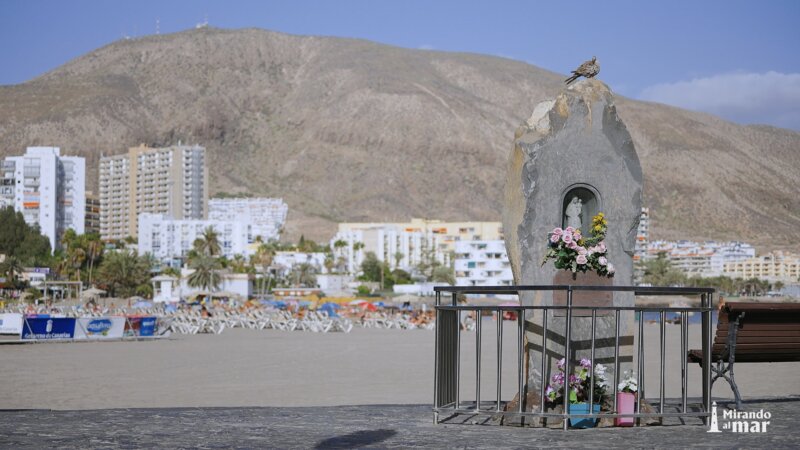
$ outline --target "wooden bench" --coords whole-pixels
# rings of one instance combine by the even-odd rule
[[[712,348],[712,376],[711,387],[719,377],[727,380],[735,396],[737,409],[741,409],[741,397],[734,378],[733,368],[735,363],[783,362],[800,361],[800,304],[749,302],[745,303],[734,302],[726,303],[720,308],[717,329]],[[703,359],[702,350],[690,350],[687,356],[690,362],[696,362],[702,365]]]

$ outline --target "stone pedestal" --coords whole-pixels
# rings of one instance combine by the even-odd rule
[[[641,207],[642,171],[629,133],[617,114],[610,89],[598,79],[581,80],[563,90],[556,99],[539,103],[531,116],[517,131],[509,163],[503,219],[507,250],[517,285],[533,285],[607,283],[620,286],[633,284],[633,254]],[[612,279],[600,280],[585,276],[572,281],[570,272],[556,270],[551,262],[541,266],[547,247],[547,235],[556,227],[582,223],[583,235],[589,235],[588,225],[596,212],[603,212],[609,223],[605,243],[608,248],[607,258],[616,268],[616,274]],[[541,378],[543,315],[539,312],[528,318],[526,325],[526,342],[529,358],[528,387],[539,389]],[[615,314],[597,314],[595,326],[596,345],[595,354],[597,362],[612,366],[614,353]],[[556,361],[564,355],[565,317],[552,311],[548,317],[547,354],[544,380],[548,379]],[[591,316],[575,314],[572,327],[571,358],[590,358]],[[634,320],[631,312],[620,314],[622,371],[627,370],[632,360]],[[574,296],[574,303],[594,303],[633,306],[633,293],[617,292],[612,295],[582,292]],[[552,305],[564,302],[565,298],[548,291],[537,291],[521,295],[522,305]]]

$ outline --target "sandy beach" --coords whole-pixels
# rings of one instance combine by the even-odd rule
[[[0,346],[0,409],[42,408],[63,410],[148,407],[319,406],[372,404],[431,404],[433,396],[434,333],[430,331],[363,328],[355,327],[350,334],[266,331],[230,329],[219,335],[177,335],[167,340],[134,342],[44,343]],[[800,395],[800,363],[737,364],[736,377],[744,399]],[[485,317],[484,329],[482,375],[482,398],[493,401],[496,364],[494,333],[495,322]],[[516,392],[516,349],[510,344],[516,340],[516,327],[508,321],[504,329],[506,348],[504,352],[503,400],[510,400]],[[667,325],[667,397],[679,397],[679,326]],[[462,335],[462,394],[464,399],[474,398],[475,333],[465,331]],[[647,397],[657,396],[658,358],[658,325],[646,324]],[[690,368],[690,396],[700,395],[699,367],[693,364]],[[732,398],[732,394],[724,380],[714,386],[713,396]],[[690,348],[699,348],[699,327],[691,326]]]

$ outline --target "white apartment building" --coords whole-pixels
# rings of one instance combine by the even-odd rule
[[[444,265],[449,265],[457,242],[464,240],[495,240],[503,238],[502,224],[498,222],[450,222],[413,218],[409,223],[341,223],[337,234],[331,239],[330,244],[336,258],[345,258],[348,273],[356,273],[367,252],[374,252],[379,260],[388,262],[392,269],[398,268],[409,271],[424,261],[428,263],[435,260]],[[345,247],[337,248],[335,244],[340,240],[346,243]]]
[[[13,206],[15,210],[21,212],[29,225],[38,225],[42,234],[48,237],[53,250],[59,247],[61,237],[66,229],[72,229],[80,234],[84,234],[85,207],[85,158],[75,156],[61,156],[59,147],[28,147],[25,155],[6,158],[2,163],[0,185],[0,206]]]
[[[288,212],[288,206],[281,198],[217,198],[209,200],[208,207],[209,211],[208,216],[209,220],[224,221],[241,221],[247,223],[249,227],[249,236],[253,241],[259,236],[264,243],[272,240],[279,240],[281,231],[285,223]]]
[[[724,264],[723,274],[728,277],[745,279],[756,278],[772,282],[780,281],[786,283],[792,283],[800,281],[800,256],[794,254],[777,251],[758,257],[753,257],[733,262],[728,262]]]
[[[237,254],[249,256],[254,252],[253,240],[249,234],[248,224],[240,221],[228,221],[181,219],[171,219],[162,214],[141,213],[139,217],[139,227],[138,250],[139,254],[151,254],[159,260],[165,260],[179,258],[185,258],[192,249],[194,241],[201,236],[206,228],[210,227],[217,232],[220,245],[223,255],[230,258]]]
[[[688,276],[712,277],[724,275],[723,270],[725,264],[748,259],[755,256],[755,248],[748,244],[740,242],[716,242],[712,241],[700,243],[691,241],[654,241],[648,245],[647,259],[653,259],[660,253],[665,253],[667,257],[675,268],[682,270]]]
[[[100,210],[100,232],[103,239],[123,239],[129,236],[137,237],[138,217],[140,213],[162,214],[175,219],[203,219],[207,217],[208,189],[208,174],[205,162],[205,149],[199,145],[189,146],[179,144],[175,146],[160,148],[152,148],[142,145],[129,149],[127,154],[101,157],[99,168]]]
[[[455,274],[457,286],[496,286],[513,285],[513,274],[506,250],[504,240],[487,240],[483,241],[460,241],[455,244]]]

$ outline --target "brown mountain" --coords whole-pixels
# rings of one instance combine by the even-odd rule
[[[90,182],[94,186],[99,155],[120,153],[137,143],[168,144],[181,140],[206,146],[210,154],[211,193],[244,193],[284,197],[290,206],[288,230],[294,238],[302,232],[316,239],[329,239],[337,221],[404,220],[412,216],[449,219],[499,220],[506,162],[516,128],[540,101],[554,96],[562,87],[563,76],[516,61],[481,55],[403,49],[360,40],[294,36],[260,30],[203,29],[117,42],[92,52],[27,83],[0,87],[0,155],[19,154],[28,145],[59,145],[66,153],[87,156]],[[653,238],[738,239],[752,242],[764,248],[798,248],[800,232],[800,133],[764,126],[740,126],[710,115],[620,98],[617,106],[635,141],[645,173],[645,204],[651,207]]]

